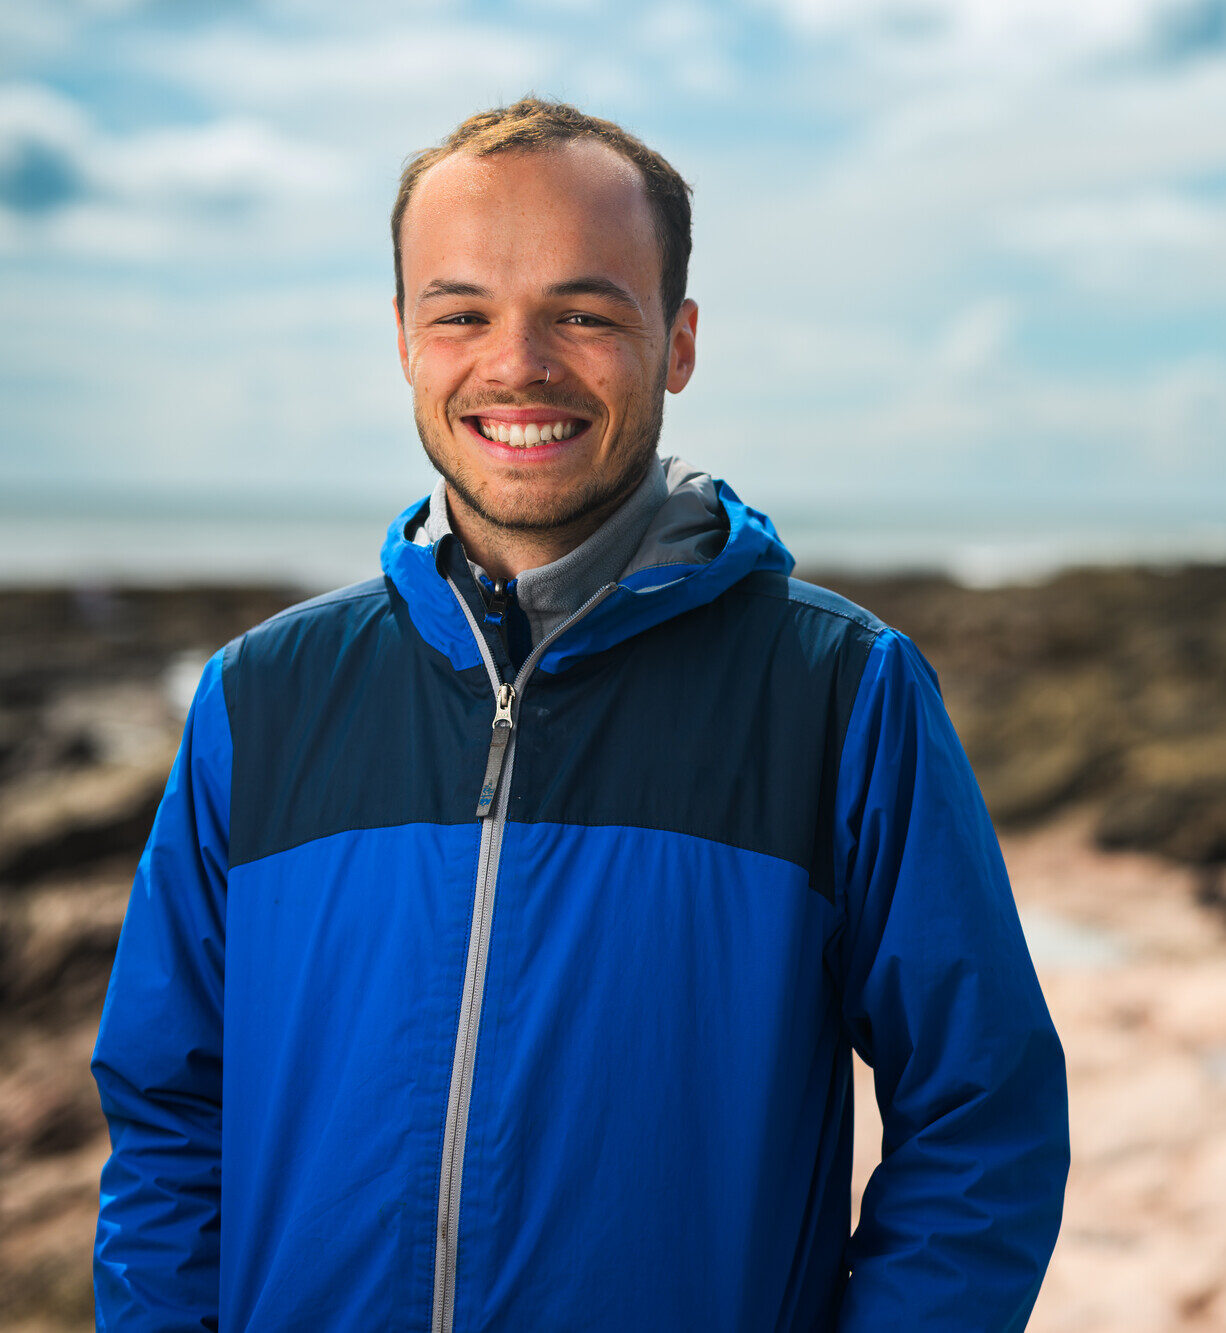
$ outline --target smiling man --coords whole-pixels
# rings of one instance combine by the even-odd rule
[[[702,470],[658,454],[665,392],[685,389],[694,370],[698,308],[685,295],[690,236],[689,188],[665,161],[617,126],[534,98],[472,118],[406,168],[393,214],[399,354],[438,487],[391,523],[380,578],[292,608],[224,648],[206,668],[132,894],[93,1062],[114,1145],[103,1176],[95,1271],[100,1329],[346,1330],[1015,1330],[1025,1325],[1058,1230],[1068,1150],[1064,1061],[1031,966],[992,828],[928,667],[911,643],[858,606],[788,576],[793,562],[767,519]],[[872,1064],[884,1128],[883,1155],[850,1235],[851,1050]]]

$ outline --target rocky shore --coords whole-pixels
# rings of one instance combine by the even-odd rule
[[[868,580],[815,576],[911,635],[933,663],[1001,834],[1020,908],[1069,1061],[1075,1158],[1064,1231],[1031,1328],[1043,1330],[1191,1330],[1226,1326],[1226,979],[1226,567],[1073,571],[1042,585],[977,591],[923,576]],[[207,656],[236,633],[302,596],[290,588],[83,589],[0,591],[0,1174],[0,1330],[58,1331],[92,1328],[89,1259],[105,1133],[87,1063],[132,875],[169,767],[192,688]],[[862,1181],[877,1149],[871,1094],[863,1083],[857,1171]]]

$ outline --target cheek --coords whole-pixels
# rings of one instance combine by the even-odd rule
[[[595,349],[576,366],[585,382],[601,397],[616,400],[629,397],[640,391],[647,372],[630,349],[616,347]]]
[[[467,361],[463,348],[453,343],[415,338],[408,346],[408,363],[415,393],[422,396],[450,392],[464,377]]]

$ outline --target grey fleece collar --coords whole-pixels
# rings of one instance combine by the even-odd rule
[[[594,533],[571,552],[541,567],[523,571],[516,580],[516,600],[527,617],[534,646],[589,599],[599,588],[617,581],[634,557],[670,493],[662,462],[655,456],[642,482]],[[446,505],[446,484],[441,478],[431,495],[428,516],[415,539],[433,543],[452,531]],[[468,560],[475,578],[486,573],[480,566]]]

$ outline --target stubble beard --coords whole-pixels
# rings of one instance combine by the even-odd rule
[[[590,478],[557,500],[528,498],[509,510],[498,511],[474,482],[468,471],[441,447],[432,422],[425,420],[414,405],[415,423],[426,455],[460,502],[488,525],[510,535],[541,536],[583,526],[598,514],[601,520],[614,510],[641,482],[656,451],[663,426],[664,395],[669,363],[665,359],[645,405],[639,397],[630,399],[628,415],[613,444],[613,456],[624,455],[623,465],[612,478]],[[481,406],[504,405],[488,403]]]

